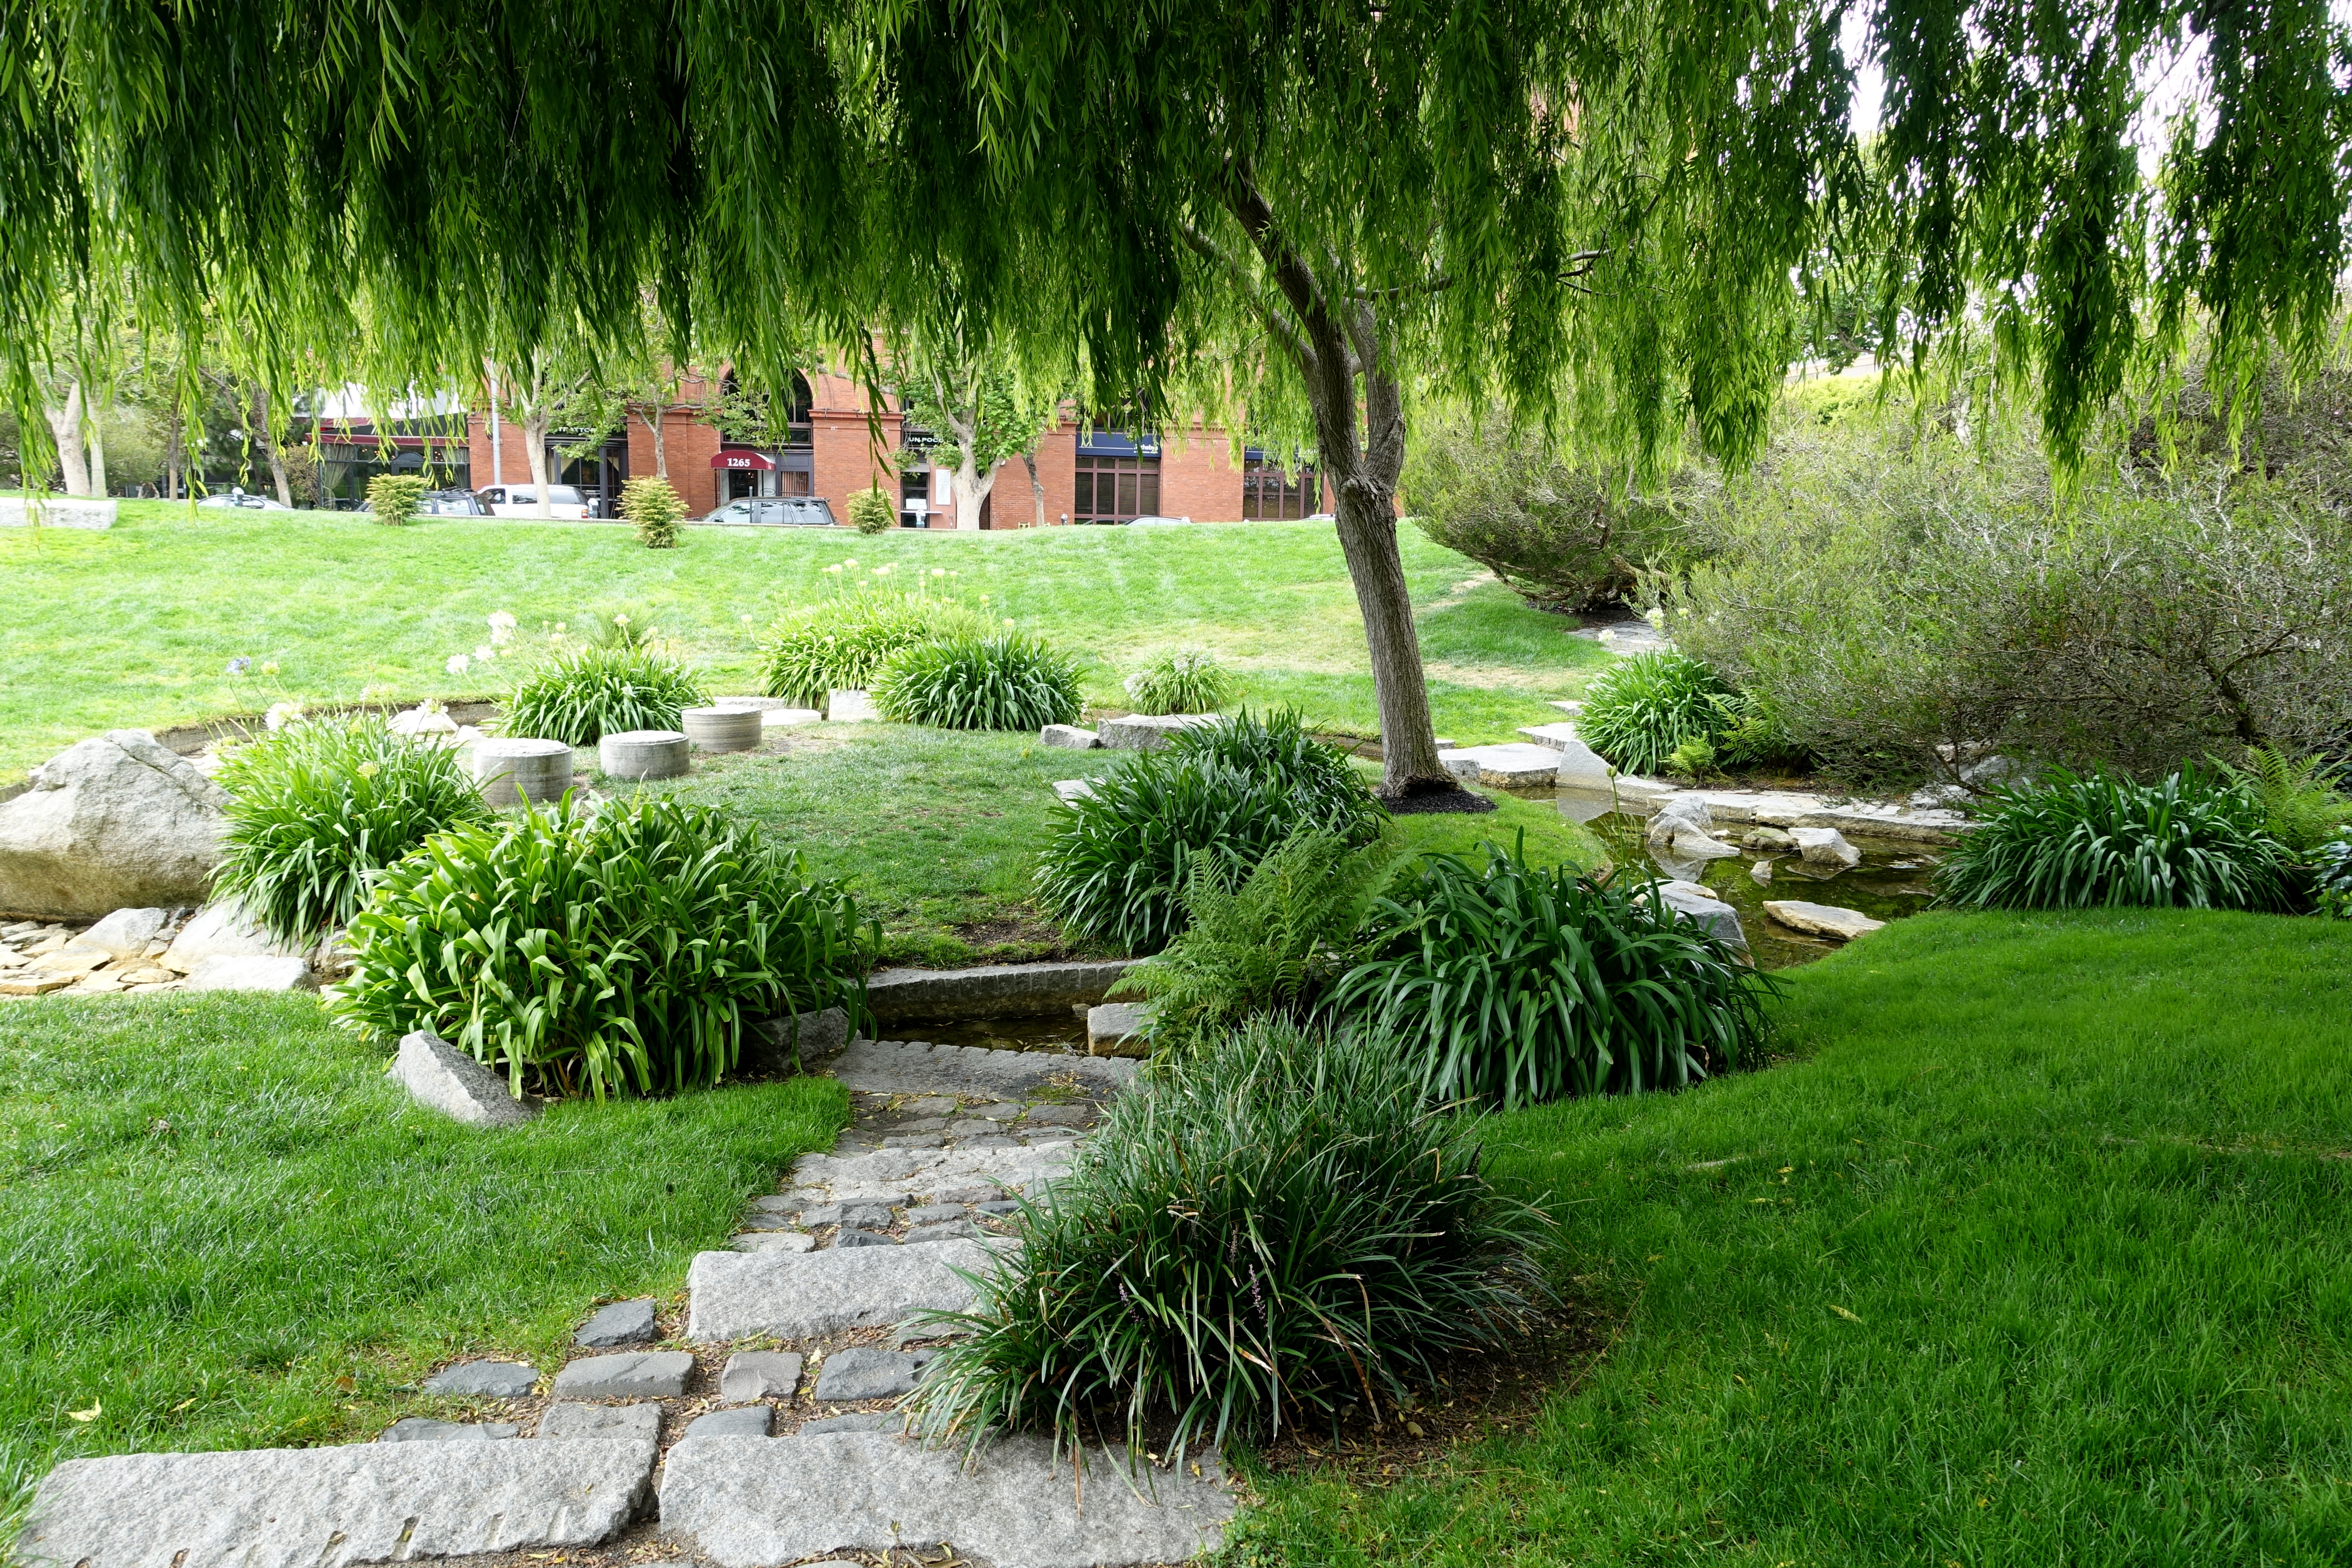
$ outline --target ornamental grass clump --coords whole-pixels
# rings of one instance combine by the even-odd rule
[[[1312,739],[1296,714],[1279,710],[1262,718],[1244,712],[1217,723],[1179,732],[1164,751],[1140,753],[1058,815],[1052,837],[1041,851],[1035,886],[1040,902],[1073,936],[1111,942],[1129,953],[1155,953],[1187,924],[1181,897],[1199,858],[1213,849],[1220,877],[1244,877],[1301,826],[1321,827],[1353,846],[1377,837],[1387,817],[1360,773],[1338,752]]]
[[[765,694],[820,709],[832,689],[869,689],[888,656],[937,638],[987,637],[992,629],[982,618],[948,601],[869,584],[856,590],[790,611],[772,626],[761,647]]]
[[[1589,683],[1576,726],[1578,736],[1620,769],[1638,774],[1659,771],[1677,751],[1695,755],[1696,744],[1705,744],[1711,755],[1716,739],[1732,729],[1737,714],[1735,695],[1705,663],[1675,651],[1662,651],[1629,657],[1611,666]]]
[[[428,489],[427,481],[420,476],[409,475],[379,474],[369,480],[365,492],[369,510],[377,523],[394,526],[404,525],[414,521]]]
[[[1757,1054],[1769,1031],[1764,1003],[1773,985],[1715,935],[1623,879],[1597,880],[1566,867],[1530,867],[1520,851],[1489,846],[1483,868],[1451,856],[1434,856],[1375,907],[1363,942],[1370,957],[1339,982],[1331,1005],[1395,1037],[1427,1095],[1511,1109],[1559,1099],[1685,1087]]]
[[[984,635],[967,632],[927,638],[893,652],[880,663],[870,693],[883,717],[893,721],[961,730],[1036,731],[1045,725],[1075,721],[1083,710],[1076,663],[1054,646],[1034,635],[1006,629]]]
[[[1178,1465],[1199,1445],[1268,1439],[1289,1428],[1329,1428],[1352,1410],[1393,1424],[1402,1397],[1428,1383],[1442,1357],[1517,1334],[1547,1297],[1528,1258],[1548,1224],[1537,1209],[1496,1192],[1481,1173],[1481,1121],[1430,1104],[1396,1042],[1259,1020],[1116,1100],[1046,1208],[1027,1214],[1023,1245],[983,1283],[972,1311],[927,1315],[935,1330],[961,1335],[934,1358],[911,1404],[924,1429],[977,1445],[996,1431],[1045,1431],[1064,1451],[1115,1436]]]
[[[2294,903],[2297,870],[2294,853],[2270,833],[2270,812],[2250,789],[2189,766],[2149,784],[2105,772],[2083,776],[2053,769],[2040,784],[1994,792],[1991,814],[1960,840],[1936,872],[1941,903],[1970,909],[2076,909],[2105,906],[2282,910]]]
[[[604,734],[643,730],[677,731],[685,709],[704,704],[702,689],[680,663],[645,646],[592,644],[561,651],[521,680],[508,708],[505,727],[508,735],[560,741],[576,746],[593,745]]]
[[[436,832],[488,819],[493,815],[449,748],[394,734],[380,716],[289,722],[231,753],[217,778],[230,797],[215,893],[239,900],[257,924],[288,944],[308,944],[325,929],[349,922],[364,898],[369,879],[403,859]]]
[[[1150,716],[1213,713],[1232,700],[1237,689],[1236,679],[1206,650],[1189,648],[1164,652],[1145,668],[1125,678],[1122,686],[1136,712]]]
[[[589,815],[569,797],[554,809],[444,834],[381,877],[348,932],[355,964],[331,1005],[337,1023],[383,1047],[415,1029],[428,1029],[507,1075],[514,1089],[575,1094],[656,1093],[716,1084],[740,1062],[747,1032],[761,1019],[844,1006],[854,1028],[863,1021],[864,942],[854,900],[835,884],[807,879],[796,857],[773,848],[754,826],[671,801],[634,801]]]

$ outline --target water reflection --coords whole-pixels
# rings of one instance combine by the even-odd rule
[[[1767,900],[1797,900],[1855,910],[1875,921],[1894,921],[1919,912],[1934,895],[1930,879],[1942,852],[1915,842],[1847,836],[1863,856],[1862,864],[1844,871],[1805,865],[1794,853],[1743,849],[1738,857],[1694,862],[1654,851],[1647,842],[1645,816],[1619,807],[1610,796],[1561,791],[1555,799],[1561,814],[1592,829],[1615,865],[1653,866],[1668,878],[1697,883],[1737,910],[1759,967],[1773,969],[1811,962],[1843,944],[1798,933],[1771,920],[1762,907]],[[1748,828],[1741,825],[1718,824],[1716,835],[1735,846]],[[1759,882],[1755,868],[1759,862],[1769,868],[1769,882]]]

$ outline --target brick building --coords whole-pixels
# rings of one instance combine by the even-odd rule
[[[1329,496],[1310,471],[1284,473],[1277,462],[1251,448],[1236,467],[1223,430],[1196,426],[1181,440],[1157,433],[1099,430],[1066,416],[1042,438],[1035,458],[1037,496],[1027,464],[1017,458],[1002,466],[979,520],[958,520],[950,475],[918,458],[901,466],[896,456],[903,444],[927,452],[931,441],[893,408],[873,414],[861,387],[851,378],[819,372],[804,378],[782,445],[765,448],[723,439],[712,412],[717,388],[696,379],[684,384],[678,403],[660,411],[661,462],[657,465],[651,408],[634,406],[623,433],[586,458],[566,460],[550,437],[549,473],[587,494],[593,515],[614,516],[623,479],[663,471],[698,519],[735,498],[806,494],[825,499],[837,523],[846,525],[848,496],[876,484],[898,494],[902,526],[1007,528],[1075,523],[1122,522],[1157,514],[1201,522],[1300,517],[1329,509]],[[496,425],[479,409],[467,417],[467,479],[473,489],[529,482],[522,432],[502,410]]]

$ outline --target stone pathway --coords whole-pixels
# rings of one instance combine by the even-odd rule
[[[682,1317],[650,1299],[604,1306],[577,1331],[578,1353],[549,1381],[526,1363],[477,1360],[445,1368],[425,1382],[449,1418],[410,1416],[370,1445],[68,1461],[38,1488],[18,1549],[28,1563],[56,1568],[329,1568],[381,1558],[459,1555],[567,1549],[567,1563],[707,1562],[737,1568],[940,1548],[995,1568],[1096,1568],[1181,1562],[1220,1543],[1234,1502],[1213,1455],[1173,1473],[1098,1451],[1079,1478],[1036,1439],[999,1441],[972,1462],[906,1435],[897,1408],[941,1342],[908,1321],[919,1311],[968,1307],[976,1276],[1019,1245],[1022,1204],[1046,1205],[1079,1140],[1139,1068],[1136,1061],[857,1039],[823,1067],[850,1088],[854,1118],[832,1151],[799,1158],[776,1192],[751,1201],[730,1249],[697,1256]]]

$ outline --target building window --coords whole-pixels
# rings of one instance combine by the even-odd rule
[[[1243,480],[1243,516],[1244,520],[1297,520],[1318,512],[1321,495],[1320,478],[1311,465],[1294,464],[1286,473],[1281,464],[1258,453],[1245,454]]]
[[[1139,516],[1158,515],[1160,507],[1160,460],[1157,454],[1112,455],[1082,451],[1076,456],[1076,493],[1072,521],[1089,523],[1126,523]]]

